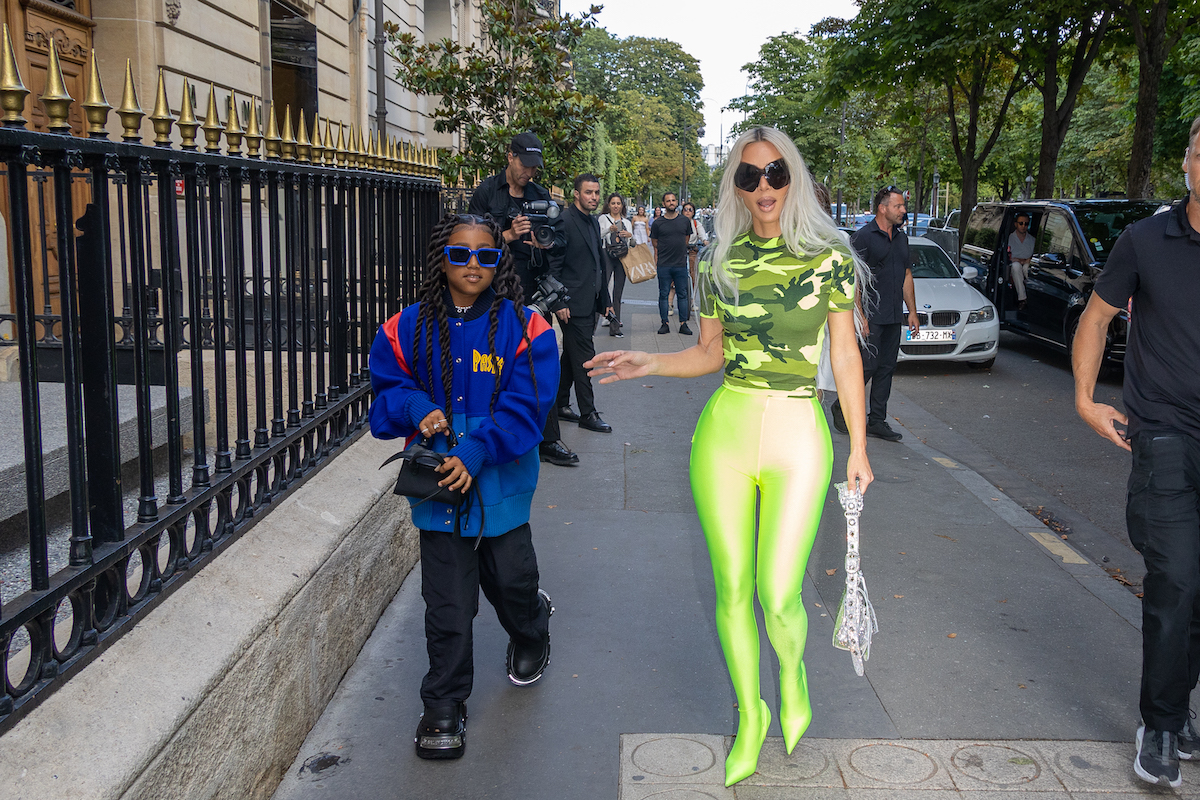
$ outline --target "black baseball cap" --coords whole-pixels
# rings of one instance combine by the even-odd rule
[[[539,138],[530,130],[514,137],[510,145],[510,152],[519,158],[523,165],[527,167],[542,167],[544,163],[542,153],[542,144]]]

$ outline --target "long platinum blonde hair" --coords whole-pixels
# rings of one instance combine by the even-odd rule
[[[791,176],[791,184],[783,200],[780,220],[784,242],[789,251],[798,256],[812,257],[831,250],[847,255],[853,261],[856,285],[864,304],[870,296],[871,272],[850,246],[846,235],[837,228],[827,209],[820,205],[814,191],[814,182],[800,153],[790,138],[780,130],[770,127],[757,127],[743,133],[731,147],[719,191],[719,202],[714,219],[714,243],[710,249],[710,270],[713,287],[726,302],[737,303],[738,294],[737,279],[726,268],[727,257],[733,242],[752,228],[752,215],[739,195],[734,183],[734,177],[746,146],[755,142],[767,142],[778,150]],[[861,335],[863,321],[861,303],[855,309],[856,331]]]

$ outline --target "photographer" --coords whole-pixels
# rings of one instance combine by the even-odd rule
[[[504,240],[513,256],[515,269],[520,279],[525,303],[530,304],[535,297],[539,280],[561,270],[561,259],[567,240],[561,224],[556,224],[559,208],[553,204],[554,221],[550,219],[545,203],[553,203],[549,191],[533,180],[544,164],[541,141],[531,130],[514,136],[507,153],[507,168],[483,181],[473,192],[469,206],[470,214],[489,216],[502,227]],[[555,409],[551,409],[546,421],[539,453],[541,460],[562,466],[578,463],[578,456],[561,442],[558,416]],[[540,209],[541,219],[530,219],[531,203]]]
[[[549,190],[533,181],[544,164],[540,139],[531,130],[513,137],[507,155],[507,168],[485,180],[473,191],[468,213],[489,216],[501,226],[505,241],[513,255],[517,272],[520,277],[526,303],[530,302],[536,290],[537,279],[549,272],[566,244],[566,236],[559,225],[554,227],[553,241],[548,245],[539,244],[534,237],[534,224],[527,215],[526,204],[551,201]]]

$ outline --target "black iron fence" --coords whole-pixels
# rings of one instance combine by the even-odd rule
[[[203,125],[194,117],[186,83],[180,117],[172,118],[160,84],[153,120],[157,147],[140,144],[141,109],[118,108],[126,141],[110,142],[103,130],[108,113],[94,68],[85,103],[89,137],[70,136],[66,110],[51,106],[57,59],[52,57],[45,106],[55,134],[26,131],[11,76],[0,76],[2,193],[11,286],[11,314],[0,314],[0,343],[18,350],[30,588],[0,605],[0,732],[95,656],[185,578],[221,550],[363,431],[371,392],[366,358],[378,325],[412,298],[424,266],[429,231],[441,208],[440,183],[433,153],[332,126],[292,129],[290,110],[280,131],[271,108],[263,134],[253,99],[242,131],[233,101],[222,125],[212,93]],[[65,566],[52,571],[45,490],[43,381],[63,382],[70,500]],[[136,400],[137,491],[123,491],[118,386],[129,383]],[[165,436],[153,434],[151,384],[164,387]],[[172,123],[182,138],[182,150],[171,144]],[[136,515],[122,508],[135,495]],[[195,142],[203,127],[203,151]]]

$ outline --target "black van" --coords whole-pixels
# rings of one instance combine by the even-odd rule
[[[974,266],[979,273],[977,288],[996,305],[1002,328],[1023,334],[1070,352],[1071,342],[1095,281],[1120,233],[1130,224],[1167,208],[1160,200],[1042,200],[1006,203],[981,203],[972,210],[963,238],[960,264]],[[1009,237],[1016,231],[1015,218],[1019,213],[1030,216],[1028,234],[1034,236],[1034,249],[1025,280],[1027,302],[1020,309],[1010,277]],[[1123,362],[1128,321],[1127,312],[1121,312],[1112,322],[1104,355],[1109,366]]]

